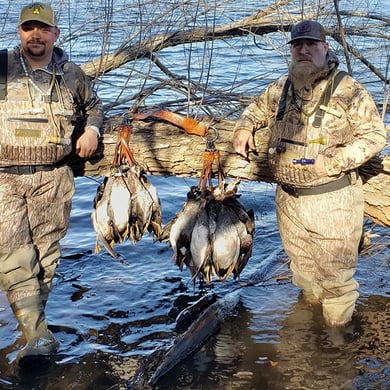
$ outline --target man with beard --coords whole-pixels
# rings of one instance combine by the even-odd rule
[[[59,342],[48,329],[45,314],[45,307],[60,257],[60,239],[64,237],[68,227],[74,184],[71,168],[66,164],[72,149],[82,158],[89,158],[96,150],[103,120],[103,111],[101,102],[92,88],[89,79],[77,65],[69,61],[64,51],[54,45],[60,33],[55,14],[50,6],[40,3],[33,3],[23,8],[20,14],[18,28],[21,45],[12,51],[1,51],[0,66],[0,216],[0,287],[6,294],[26,342],[25,346],[17,356],[20,364],[55,352]]]
[[[264,92],[251,103],[236,123],[233,142],[233,147],[238,154],[247,157],[249,151],[255,151],[254,133],[263,128],[269,130],[269,144],[268,157],[271,170],[278,185],[276,191],[276,208],[278,224],[284,248],[289,258],[294,284],[302,289],[304,300],[312,304],[317,303],[322,304],[322,312],[326,325],[333,327],[343,327],[351,322],[358,294],[358,284],[354,278],[356,268],[359,242],[362,234],[364,202],[362,184],[357,168],[383,149],[386,143],[386,132],[374,101],[365,88],[350,76],[339,72],[337,58],[329,49],[323,26],[315,21],[301,21],[292,28],[290,41],[291,61],[288,75],[269,85]]]

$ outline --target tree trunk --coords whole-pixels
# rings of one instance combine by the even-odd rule
[[[235,154],[232,147],[232,137],[234,121],[225,120],[211,123],[217,132],[209,130],[205,137],[187,134],[180,128],[163,121],[149,120],[142,121],[133,121],[129,145],[138,163],[144,167],[147,174],[159,176],[168,176],[199,177],[202,170],[203,154],[206,148],[206,141],[217,135],[214,145],[220,154],[221,166],[224,173],[227,178],[239,177],[243,180],[270,182],[275,182],[268,167],[267,158],[267,141],[266,132],[257,131],[255,139],[257,147],[257,155],[251,153],[248,161]],[[365,215],[376,223],[385,226],[390,227],[390,155],[383,158],[375,157],[358,170],[364,180],[365,202]],[[87,161],[73,156],[70,162],[76,176],[105,176],[110,174],[110,168],[114,157],[117,140],[117,127],[120,121],[116,118],[111,118],[105,125],[105,133],[93,158]]]

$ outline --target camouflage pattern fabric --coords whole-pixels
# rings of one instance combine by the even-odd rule
[[[335,181],[348,173],[352,172],[383,149],[386,144],[386,131],[373,99],[364,87],[348,75],[343,78],[326,105],[321,105],[321,97],[333,81],[334,72],[329,69],[311,90],[300,96],[290,87],[286,99],[286,108],[282,120],[275,120],[287,76],[283,77],[273,83],[249,105],[235,125],[235,130],[245,130],[252,133],[265,128],[269,128],[269,163],[277,183],[285,184],[295,187],[309,188]],[[278,185],[276,193],[277,220],[285,251],[289,256],[293,273],[293,282],[303,290],[305,295],[322,303],[324,319],[330,326],[343,326],[351,320],[358,294],[358,283],[354,280],[358,251],[358,245],[362,232],[364,199],[361,180],[353,173],[354,183],[336,191],[315,195],[294,196],[285,192]],[[318,177],[313,164],[297,164],[295,160],[306,159],[315,161],[319,153],[325,156],[325,166],[328,176]],[[319,126],[313,121],[320,108],[323,116]]]
[[[0,242],[0,287],[6,292],[11,303],[24,297],[38,294],[42,291],[42,299],[46,299],[51,287],[51,282],[60,257],[59,241],[66,234],[71,208],[71,203],[74,192],[74,183],[72,171],[67,165],[50,171],[45,171],[27,175],[16,175],[0,173]]]
[[[290,88],[287,98],[284,118],[277,122],[275,118],[286,77],[283,77],[269,86],[264,93],[248,106],[236,124],[235,130],[242,129],[253,132],[265,127],[270,128],[269,152],[269,161],[277,182],[295,185],[301,187],[310,187],[332,181],[341,175],[358,167],[382,150],[386,143],[386,131],[374,101],[365,88],[350,76],[345,76],[330,99],[320,127],[314,127],[313,123],[319,101],[327,85],[333,79],[324,79],[320,81],[313,91],[308,91],[306,96],[299,97],[294,96]],[[321,178],[316,175],[313,165],[292,164],[293,159],[307,158],[315,160],[319,153],[324,154],[327,173],[329,177]],[[282,153],[275,152],[279,148],[284,148]],[[293,142],[286,142],[282,140],[288,140]]]
[[[75,131],[83,131],[84,126],[94,126],[101,129],[103,118],[103,109],[100,101],[95,92],[90,86],[90,82],[87,77],[77,65],[68,61],[68,57],[62,49],[55,46],[53,56],[54,60],[48,68],[32,70],[27,61],[23,62],[30,74],[34,74],[34,80],[26,77],[22,64],[20,47],[8,53],[8,75],[6,100],[0,100],[0,125],[3,130],[0,134],[0,166],[19,165],[52,164],[58,162],[71,153],[72,147],[72,137]],[[51,94],[46,94],[52,84]]]
[[[290,266],[293,273],[293,283],[302,289],[306,295],[313,296],[322,302],[324,317],[330,322],[342,324],[350,320],[354,310],[355,302],[358,297],[358,284],[353,277],[356,269],[359,242],[362,235],[364,204],[362,184],[360,178],[356,183],[339,190],[323,194],[299,197],[291,196],[278,187],[276,193],[276,208],[278,225],[285,250],[290,260]]]

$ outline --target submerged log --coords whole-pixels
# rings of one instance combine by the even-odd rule
[[[248,161],[236,154],[232,147],[232,136],[235,121],[224,120],[207,123],[215,128],[217,132],[209,131],[205,138],[187,134],[180,128],[163,121],[149,119],[144,121],[137,120],[132,122],[133,129],[129,145],[135,156],[137,162],[143,166],[148,174],[159,176],[199,177],[202,169],[202,160],[206,145],[206,140],[217,135],[214,145],[220,153],[222,170],[227,178],[239,178],[243,180],[273,183],[274,181],[267,162],[267,142],[266,131],[256,133],[257,154],[250,153]],[[382,158],[376,156],[359,169],[364,182],[365,200],[365,213],[368,218],[379,225],[390,227],[390,156],[386,155]],[[117,139],[117,127],[120,123],[120,119],[112,118],[105,123],[105,133],[101,140],[98,150],[92,158],[87,161],[73,156],[70,163],[76,176],[91,176],[100,177],[108,175],[114,156],[115,146]]]
[[[240,291],[236,290],[226,294],[204,309],[185,332],[181,334],[175,339],[174,343],[168,351],[157,351],[139,367],[133,378],[129,381],[127,388],[132,390],[145,389],[150,386],[154,387],[162,377],[168,373],[190,355],[201,348],[210,337],[218,333],[219,329],[226,319],[232,315],[238,305],[240,298]]]

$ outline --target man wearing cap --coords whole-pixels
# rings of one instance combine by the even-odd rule
[[[21,44],[14,51],[1,51],[0,89],[0,193],[0,287],[5,292],[27,344],[18,354],[19,363],[54,353],[58,346],[57,340],[48,329],[45,314],[45,307],[60,256],[60,240],[67,231],[74,188],[73,172],[66,163],[73,149],[82,158],[89,158],[96,150],[103,120],[103,111],[101,102],[92,88],[89,79],[77,65],[69,61],[65,52],[54,45],[60,33],[55,13],[49,5],[35,2],[23,8],[19,16],[18,30]]]
[[[290,43],[291,60],[287,75],[270,84],[247,108],[236,123],[233,141],[233,147],[238,154],[247,157],[249,151],[255,151],[254,136],[255,131],[267,131],[269,135],[268,161],[277,185],[275,200],[278,224],[284,248],[290,260],[294,284],[302,289],[305,302],[322,304],[322,312],[326,325],[333,327],[343,327],[351,322],[358,294],[358,284],[354,278],[357,263],[358,247],[362,232],[364,203],[362,184],[357,168],[382,150],[386,143],[386,132],[374,101],[365,88],[350,76],[338,71],[338,59],[329,49],[323,26],[316,21],[304,20],[292,27]]]

